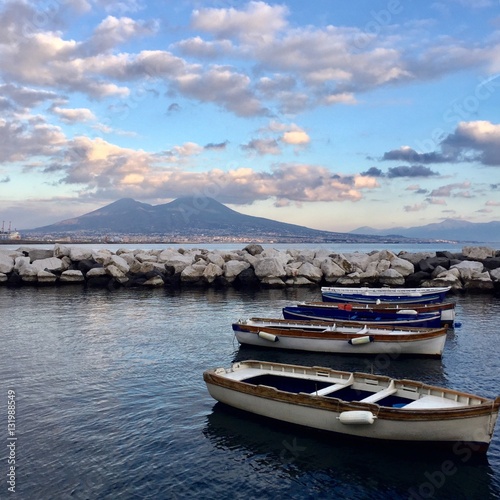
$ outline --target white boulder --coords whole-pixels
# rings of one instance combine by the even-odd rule
[[[262,280],[268,278],[281,278],[286,276],[285,268],[284,267],[286,263],[282,258],[269,257],[265,257],[256,261],[254,265],[254,270],[257,277]]]
[[[398,257],[396,257],[390,261],[390,268],[395,270],[401,275],[405,277],[410,275],[410,274],[414,273],[415,269],[413,264],[409,261]]]
[[[226,262],[224,266],[224,277],[230,282],[234,281],[239,274],[250,267],[250,263],[243,261],[229,260],[231,261]]]
[[[6,274],[11,272],[14,268],[14,260],[11,256],[1,253],[0,254],[0,273]]]
[[[470,259],[479,260],[484,260],[490,257],[494,257],[496,252],[493,248],[483,246],[475,247],[471,246],[467,246],[462,248],[462,254],[466,257]]]
[[[58,271],[63,269],[63,262],[60,258],[52,257],[50,258],[40,259],[32,262],[32,267],[38,271],[42,271],[46,269],[50,271],[56,270]]]
[[[83,282],[85,279],[81,271],[77,270],[67,270],[62,273],[60,277],[60,281],[66,283],[72,283]]]

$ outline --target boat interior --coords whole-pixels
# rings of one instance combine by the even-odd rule
[[[383,406],[394,407],[402,407],[413,402],[414,399],[407,398],[396,395],[397,389],[394,385],[393,381],[386,387],[381,389],[378,385],[374,386],[374,390],[371,391],[366,388],[361,388],[354,384],[354,377],[343,383],[337,383],[333,384],[329,381],[314,380],[291,377],[286,377],[279,375],[268,373],[252,377],[244,380],[244,382],[254,385],[262,385],[272,387],[278,390],[294,393],[306,393],[312,395],[322,396],[340,399],[349,402],[355,402],[376,403]]]

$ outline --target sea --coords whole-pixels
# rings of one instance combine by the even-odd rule
[[[500,423],[486,456],[477,459],[466,453],[445,454],[432,450],[416,450],[409,444],[393,447],[382,444],[353,442],[231,410],[210,398],[203,380],[203,371],[249,358],[372,373],[417,380],[493,398],[500,395],[500,327],[500,297],[492,295],[449,295],[456,304],[457,326],[449,331],[442,359],[373,357],[292,352],[238,346],[230,325],[242,317],[280,317],[282,306],[321,298],[319,289],[254,290],[220,289],[84,289],[80,284],[56,287],[0,288],[0,498],[29,499],[328,499],[500,499]],[[342,247],[331,251],[356,251]]]

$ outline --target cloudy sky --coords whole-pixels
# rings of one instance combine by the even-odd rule
[[[480,223],[500,219],[500,5],[498,0],[446,0],[430,2],[360,0],[268,1],[195,0],[157,1],[135,0],[2,0],[0,8],[0,218],[18,229],[32,228],[89,212],[126,196],[155,206],[185,195],[210,196],[240,212],[331,231],[347,231],[366,225],[378,228],[422,225],[454,217]]]

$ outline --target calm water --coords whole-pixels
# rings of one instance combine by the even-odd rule
[[[307,498],[392,499],[414,498],[479,499],[500,498],[500,425],[485,460],[477,463],[460,456],[444,457],[435,453],[414,454],[410,446],[394,449],[350,445],[225,409],[209,397],[201,373],[209,367],[228,366],[235,360],[254,358],[387,374],[392,376],[414,378],[491,397],[500,394],[499,326],[500,299],[490,296],[453,297],[462,326],[449,333],[443,359],[381,359],[293,353],[240,348],[232,336],[231,321],[250,316],[279,316],[282,307],[294,301],[320,299],[318,290],[240,292],[236,291],[90,290],[70,286],[58,288],[0,289],[1,339],[0,378],[1,384],[0,447],[0,498],[7,498],[7,390],[15,390],[17,401],[16,498],[27,499],[170,499],[199,498],[208,499]]]

